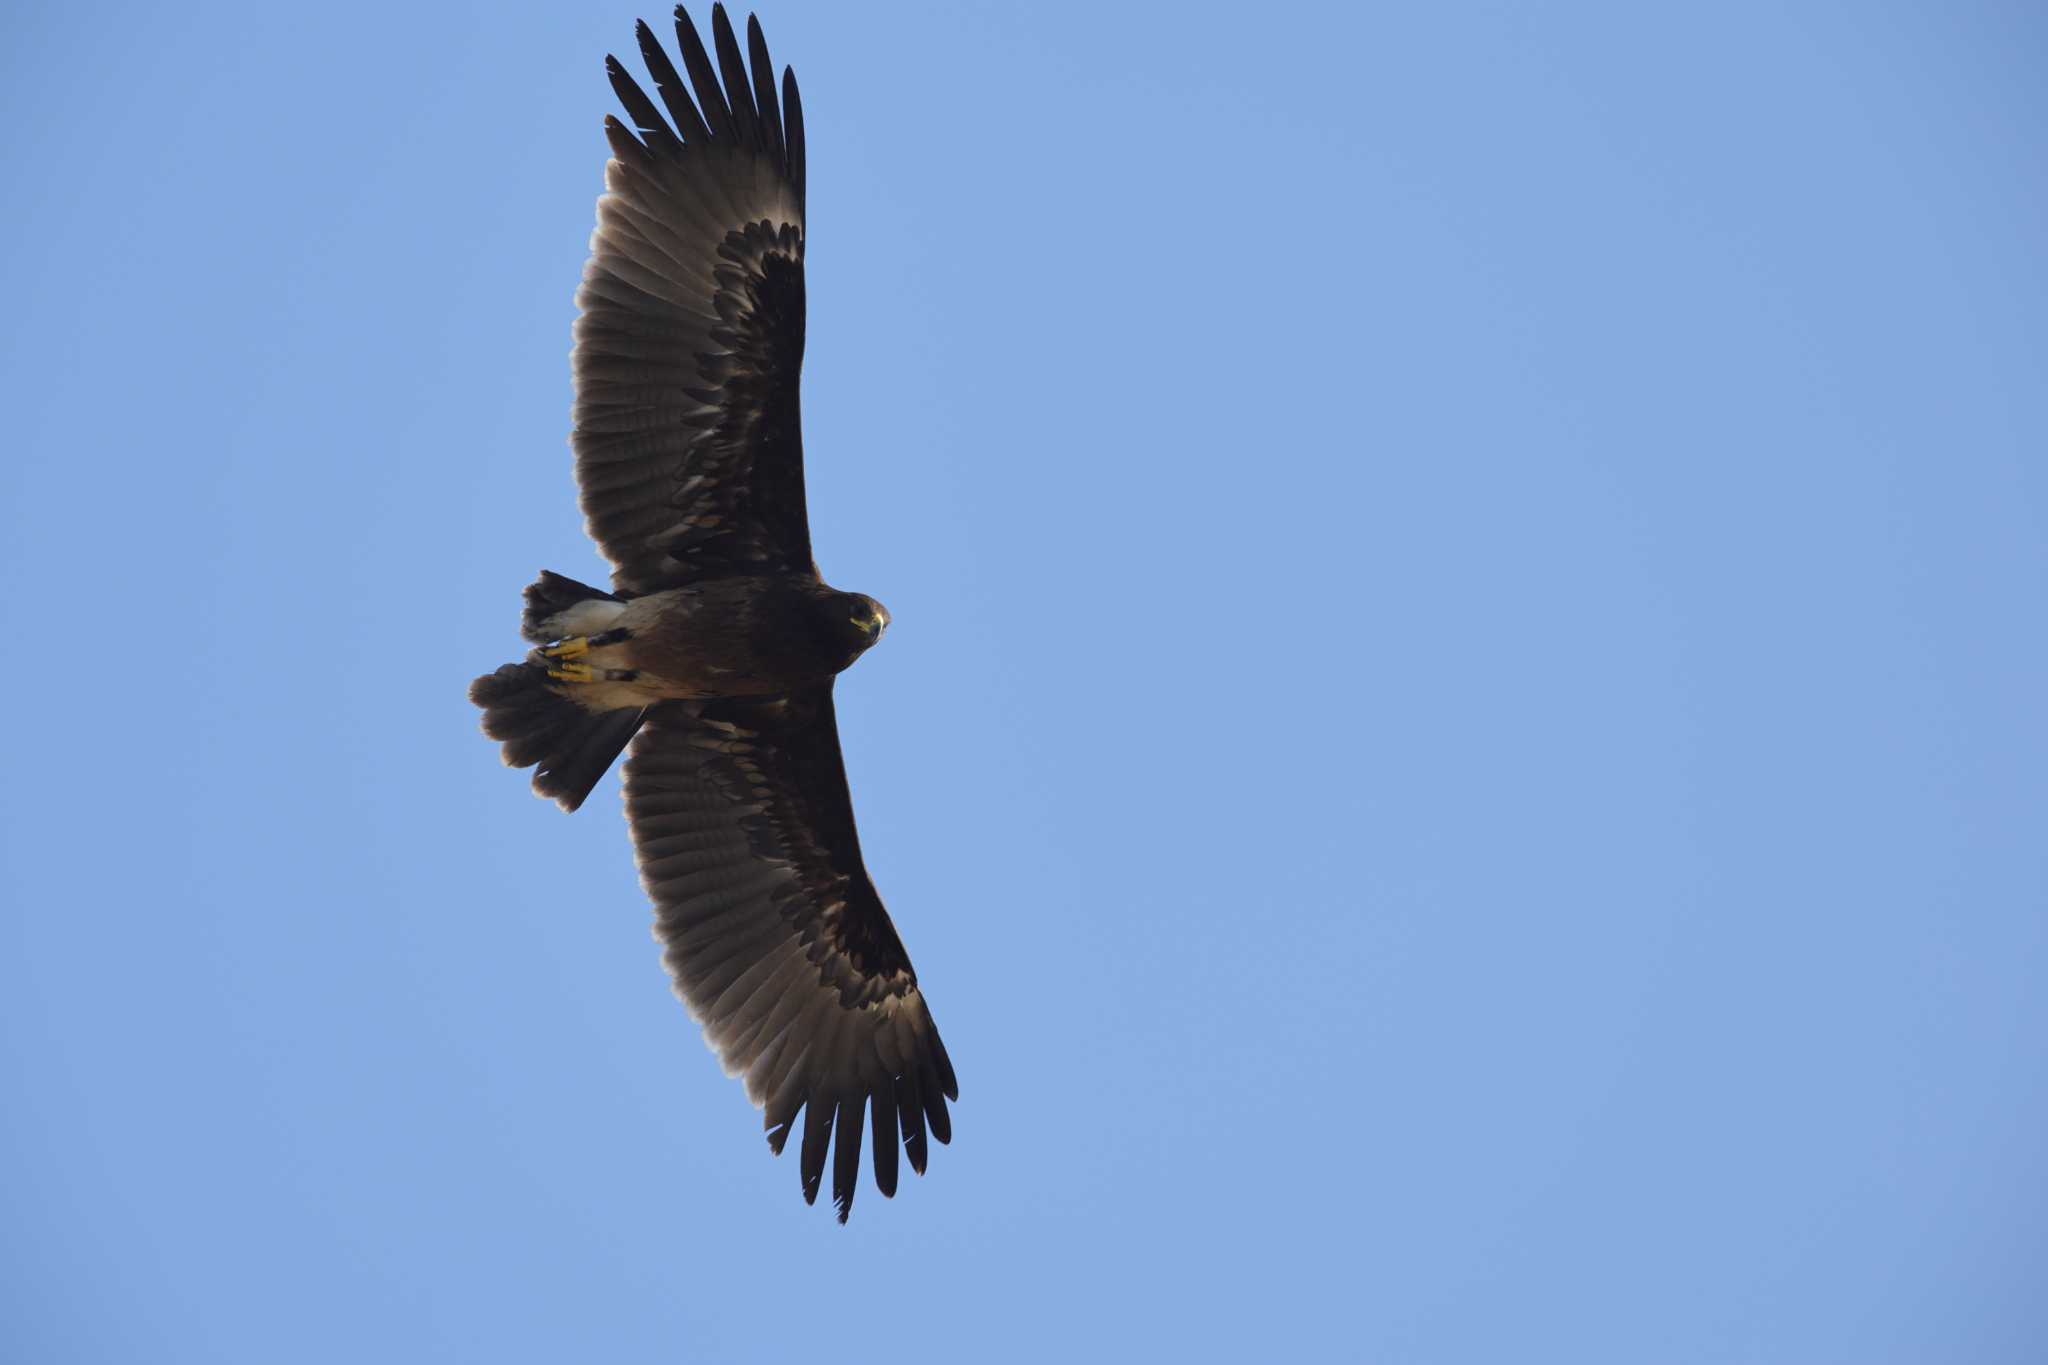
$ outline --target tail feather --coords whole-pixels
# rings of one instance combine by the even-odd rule
[[[593,712],[551,688],[544,665],[532,661],[508,664],[472,682],[469,699],[484,710],[483,731],[502,743],[505,762],[512,767],[536,767],[532,782],[536,794],[555,800],[564,810],[576,811],[643,722],[644,708]]]

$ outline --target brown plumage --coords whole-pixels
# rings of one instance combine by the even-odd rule
[[[777,84],[759,24],[749,18],[745,56],[722,6],[713,8],[713,58],[680,8],[675,21],[687,81],[643,23],[637,33],[662,109],[610,58],[607,71],[634,128],[606,119],[612,156],[581,290],[574,357],[576,470],[587,529],[615,568],[610,592],[548,572],[527,589],[523,633],[543,647],[473,683],[471,694],[510,765],[535,767],[534,790],[573,811],[630,741],[624,772],[628,820],[674,985],[730,1074],[741,1075],[779,1154],[803,1112],[800,1170],[805,1200],[815,1200],[836,1129],[831,1192],[843,1222],[853,1201],[864,1123],[874,1123],[874,1180],[886,1196],[897,1187],[897,1142],[922,1174],[929,1136],[948,1142],[957,1082],[905,951],[861,861],[836,728],[832,680],[880,638],[889,616],[872,598],[827,587],[812,564],[803,483],[798,386],[804,343],[804,148],[802,107],[791,71]]]

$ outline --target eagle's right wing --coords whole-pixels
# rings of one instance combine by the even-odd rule
[[[832,1194],[843,1222],[857,1183],[863,1120],[873,1118],[875,1183],[886,1197],[896,1190],[898,1135],[915,1171],[926,1168],[926,1131],[943,1143],[951,1136],[946,1100],[959,1096],[954,1072],[900,940],[862,864],[838,739],[830,684],[786,697],[663,702],[649,709],[624,770],[626,811],[675,986],[729,1073],[742,1076],[752,1102],[763,1107],[771,1147],[779,1154],[802,1108],[801,1180],[806,1201],[815,1199],[836,1126]]]

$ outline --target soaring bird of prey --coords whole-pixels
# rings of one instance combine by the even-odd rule
[[[577,303],[573,452],[586,528],[614,568],[609,592],[547,571],[525,591],[523,634],[540,647],[474,682],[469,693],[508,765],[534,768],[533,789],[573,812],[623,749],[626,815],[674,986],[730,1074],[742,1077],[778,1155],[803,1111],[800,1175],[805,1201],[814,1203],[835,1133],[831,1192],[842,1223],[855,1196],[864,1121],[873,1123],[873,1179],[885,1197],[896,1191],[899,1141],[914,1171],[926,1170],[927,1134],[945,1144],[958,1083],[903,945],[862,863],[836,728],[833,680],[882,637],[890,616],[872,597],[827,587],[812,561],[803,478],[798,381],[804,346],[805,139],[797,81],[786,67],[778,86],[759,22],[749,18],[744,56],[723,6],[714,6],[710,51],[681,7],[674,20],[687,82],[644,22],[636,31],[661,107],[610,57],[606,69],[633,127],[605,119],[612,156]]]

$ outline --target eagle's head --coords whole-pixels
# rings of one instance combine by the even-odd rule
[[[890,620],[888,612],[873,597],[821,587],[813,599],[812,612],[820,653],[831,658],[832,671],[844,669],[880,639]]]
[[[862,650],[880,640],[890,622],[889,612],[876,600],[864,594],[844,594],[849,626],[856,632]]]

